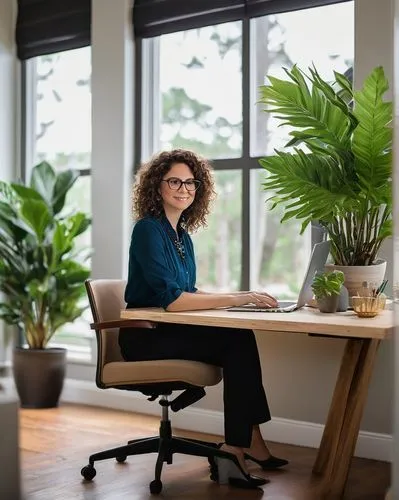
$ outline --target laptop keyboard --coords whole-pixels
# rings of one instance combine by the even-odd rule
[[[274,308],[265,308],[255,307],[251,305],[236,306],[227,308],[227,310],[234,311],[240,311],[263,312],[288,312],[292,311],[296,309],[296,302],[290,301],[278,301],[278,307]]]

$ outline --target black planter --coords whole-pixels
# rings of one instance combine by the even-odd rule
[[[20,404],[21,408],[50,408],[58,406],[59,399],[63,386],[66,368],[66,349],[58,348],[34,349],[15,348],[13,352],[13,373],[15,383],[20,400]]]

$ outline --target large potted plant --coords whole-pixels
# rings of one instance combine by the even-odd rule
[[[79,175],[77,171],[71,170],[56,172],[48,163],[43,162],[33,168],[29,185],[0,182],[0,290],[2,297],[0,304],[0,318],[8,324],[13,325],[23,334],[27,345],[15,348],[13,355],[13,374],[22,407],[32,407],[39,408],[56,406],[62,389],[65,371],[66,359],[66,349],[48,347],[49,341],[60,327],[78,318],[86,307],[82,300],[85,295],[84,282],[89,276],[89,269],[83,264],[89,253],[84,249],[78,251],[75,239],[89,227],[91,221],[85,214],[77,211],[67,212],[64,206],[67,195]]]
[[[259,162],[267,172],[263,188],[273,193],[271,197],[272,208],[281,204],[284,209],[283,221],[294,218],[302,221],[301,233],[313,221],[318,221],[331,241],[331,253],[335,268],[345,272],[345,285],[351,295],[355,295],[363,281],[381,282],[385,272],[386,262],[377,258],[383,240],[392,235],[392,103],[382,99],[388,88],[388,83],[382,67],[376,67],[365,80],[361,90],[354,91],[350,79],[335,71],[335,80],[330,83],[323,79],[314,67],[305,73],[295,66],[290,70],[285,70],[288,79],[280,79],[269,76],[269,83],[260,87],[260,103],[266,106],[265,110],[290,128],[290,139],[283,150],[275,151],[274,155],[263,158]]]

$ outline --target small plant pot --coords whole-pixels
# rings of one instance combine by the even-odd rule
[[[339,295],[333,295],[328,297],[318,298],[317,301],[318,307],[320,311],[320,312],[327,313],[334,313],[337,311],[339,300]]]

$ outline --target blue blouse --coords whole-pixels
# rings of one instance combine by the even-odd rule
[[[179,297],[183,291],[195,293],[196,271],[194,250],[191,238],[185,230],[179,228],[179,234],[184,246],[185,252],[184,260],[181,258],[172,240],[174,238],[175,232],[166,217],[156,218],[148,216],[138,221],[133,228],[129,253],[129,264],[127,285],[125,291],[125,300],[128,308],[139,307],[161,307],[165,308]]]

